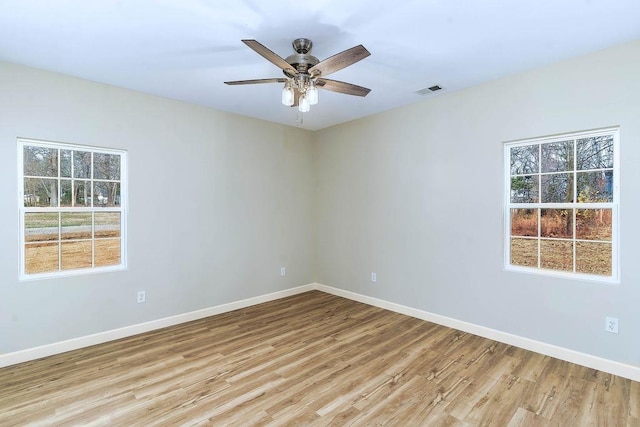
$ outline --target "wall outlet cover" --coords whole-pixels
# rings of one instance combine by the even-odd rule
[[[607,316],[605,319],[605,331],[612,333],[618,334],[619,328],[619,319],[617,318]]]

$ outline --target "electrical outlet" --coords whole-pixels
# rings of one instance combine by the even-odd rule
[[[377,283],[377,274],[375,272],[371,272],[371,279],[370,277],[371,282],[375,283],[376,281]]]
[[[281,267],[280,270],[280,274],[281,276],[285,276],[286,274],[286,267]]]
[[[619,325],[619,321],[618,318],[610,317],[606,317],[605,320],[605,331],[612,333],[618,334]]]
[[[144,291],[138,291],[137,296],[137,303],[145,303],[146,301],[146,292]]]

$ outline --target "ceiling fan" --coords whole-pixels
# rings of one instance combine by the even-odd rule
[[[270,83],[284,83],[282,95],[282,104],[289,106],[298,106],[300,112],[306,112],[310,110],[310,106],[318,103],[318,88],[340,93],[364,97],[369,93],[370,89],[353,84],[324,78],[326,76],[353,64],[369,56],[370,52],[360,44],[321,61],[309,53],[313,45],[310,39],[299,38],[291,42],[295,53],[284,59],[255,40],[241,40],[249,47],[282,70],[286,77],[232,81],[224,82],[228,85],[240,85]]]

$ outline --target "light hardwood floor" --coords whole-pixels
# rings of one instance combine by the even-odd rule
[[[430,323],[324,293],[315,291],[92,347],[0,369],[0,425],[99,425],[122,426],[227,425],[283,425],[510,426],[640,426],[640,383],[632,381]]]

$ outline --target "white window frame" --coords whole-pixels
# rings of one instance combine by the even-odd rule
[[[619,165],[620,147],[619,126],[600,129],[576,132],[544,137],[505,142],[503,150],[504,154],[504,224],[504,270],[548,276],[611,283],[620,283],[619,242],[619,223],[620,169]],[[511,167],[510,148],[516,146],[540,145],[546,143],[559,142],[567,140],[601,136],[613,135],[613,165],[612,202],[604,203],[582,203],[578,202],[558,203],[530,203],[511,203]],[[565,209],[569,204],[574,208],[604,208],[612,210],[612,226],[611,247],[612,255],[611,276],[607,276],[549,269],[539,267],[531,267],[511,265],[511,209],[523,208],[544,209]],[[574,235],[572,240],[574,244],[574,269],[575,267],[575,243],[580,240]],[[538,241],[540,241],[540,227],[538,227]],[[576,182],[574,178],[574,195]],[[539,187],[539,194],[543,191]]]
[[[127,219],[128,197],[127,154],[125,150],[98,147],[22,138],[18,138],[17,160],[18,184],[17,198],[19,214],[19,244],[20,262],[19,281],[82,275],[121,270],[125,270],[127,266]],[[91,152],[93,157],[93,153],[116,154],[120,156],[120,205],[106,208],[94,206],[94,198],[91,197],[91,207],[24,207],[24,146],[34,146],[64,150]],[[25,213],[32,212],[48,212],[55,213],[78,212],[120,212],[120,264],[114,265],[62,270],[59,262],[57,271],[26,274],[25,269]],[[60,156],[58,156],[58,183],[60,182]],[[61,185],[58,185],[58,201],[60,198]],[[91,240],[93,248],[96,238],[92,235]],[[59,235],[58,245],[61,245],[62,240]],[[87,179],[92,182],[94,177]],[[61,256],[60,246],[59,247],[59,256]]]

